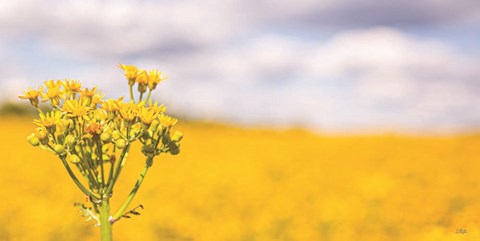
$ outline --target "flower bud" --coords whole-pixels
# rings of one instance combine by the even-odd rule
[[[144,140],[151,138],[153,133],[147,130],[143,130],[142,133],[142,135],[141,135],[143,139],[146,139]]]
[[[170,154],[175,155],[179,154],[180,151],[179,144],[178,142],[172,142],[168,145]]]
[[[177,131],[175,131],[172,137],[172,141],[178,142],[182,140],[183,136],[183,134],[181,132]]]
[[[155,132],[157,129],[160,123],[159,122],[157,119],[154,119],[151,123],[149,129],[150,131]]]
[[[47,132],[45,128],[39,127],[35,130],[35,134],[40,141],[41,141],[47,138]]]
[[[117,140],[121,138],[121,134],[120,131],[116,130],[115,129],[112,133],[112,136],[114,140]]]
[[[142,128],[142,124],[140,123],[135,123],[132,127],[132,129],[137,130],[143,129]]]
[[[72,119],[68,119],[69,125],[68,123],[69,129],[69,131],[71,131],[75,129],[75,125]]]
[[[69,127],[70,123],[69,120],[63,119],[62,120],[58,120],[57,127],[58,127],[57,130],[62,133],[66,132],[71,128]]]
[[[130,137],[134,139],[138,138],[142,133],[143,132],[143,128],[141,123],[137,123],[133,125],[132,126],[130,132]]]
[[[116,144],[115,142],[117,148],[122,149],[124,149],[125,148],[127,143],[125,139],[120,139],[116,140]]]
[[[144,155],[148,156],[152,156],[154,155],[156,150],[155,151],[155,146],[151,144],[146,145],[142,146],[142,151],[144,154]]]
[[[168,145],[171,141],[171,139],[169,133],[166,133],[162,138],[162,142],[164,145]]]
[[[109,162],[110,160],[110,156],[106,154],[102,155],[102,161],[105,162]]]
[[[112,134],[112,130],[109,126],[105,126],[103,129],[103,133],[104,132],[111,134]]]
[[[60,143],[64,143],[65,142],[65,138],[66,138],[64,134],[58,134],[57,136],[56,134],[57,142]]]
[[[44,138],[46,139],[40,140],[40,144],[44,145],[48,145],[49,141],[49,138]]]
[[[71,162],[71,163],[75,164],[80,162],[80,159],[77,155],[73,154],[68,156],[67,157],[67,161]]]
[[[116,159],[116,156],[113,154],[109,156],[109,162],[114,163],[115,163]]]
[[[32,145],[34,146],[38,146],[40,142],[40,141],[37,136],[33,133],[27,137],[28,142]]]
[[[54,150],[57,154],[62,155],[65,153],[65,149],[63,145],[59,144],[57,144],[56,146],[55,144]]]
[[[111,141],[112,140],[112,136],[111,134],[107,132],[103,132],[100,137],[103,142],[107,143]]]
[[[106,110],[102,109],[98,109],[94,111],[94,115],[95,119],[100,120],[105,120],[108,116],[108,114]]]
[[[139,83],[138,87],[138,91],[141,93],[145,93],[147,89],[147,85],[142,83]]]
[[[76,138],[72,135],[71,134],[69,135],[65,138],[65,146],[71,148],[73,148],[75,146],[76,142]]]

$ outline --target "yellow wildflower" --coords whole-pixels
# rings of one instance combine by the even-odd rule
[[[94,87],[90,90],[89,88],[85,88],[81,90],[81,96],[88,97],[93,97],[96,93],[97,86]]]
[[[43,126],[36,128],[34,134],[35,132],[36,137],[41,141],[42,141],[46,140],[48,136],[46,135],[48,134],[46,128]]]
[[[154,90],[159,83],[167,79],[169,77],[163,76],[162,78],[162,75],[163,73],[157,70],[150,70],[148,73],[148,85],[151,90]]]
[[[97,92],[97,93],[93,95],[91,102],[92,106],[93,104],[95,108],[97,106],[95,105],[102,103],[103,100],[102,100],[104,96],[102,93]]]
[[[151,124],[154,119],[156,119],[157,115],[151,108],[142,108],[140,113],[139,115],[141,120],[143,124],[147,125],[147,126]]]
[[[62,84],[67,92],[71,94],[74,93],[79,93],[81,90],[81,83],[79,81],[71,80],[65,80]]]
[[[49,89],[60,89],[61,85],[62,87],[62,82],[59,80],[56,81],[52,80],[47,80],[49,81],[44,81],[45,86]]]
[[[183,137],[183,133],[179,131],[175,131],[173,134],[172,139],[171,137],[172,141],[178,142],[181,141]]]
[[[126,121],[132,123],[137,116],[140,108],[143,104],[143,102],[139,104],[131,103],[125,103],[121,105],[120,112],[121,117]]]
[[[45,114],[43,113],[39,113],[40,119],[33,120],[37,125],[42,126],[48,129],[48,130],[52,130],[62,117],[62,113],[59,111],[55,110]]]
[[[18,96],[19,98],[24,99],[29,99],[30,102],[33,106],[38,107],[39,100],[38,98],[41,94],[43,90],[43,88],[42,86],[39,90],[33,89],[28,88],[28,90],[24,91],[24,95],[22,96]]]
[[[124,97],[119,97],[121,98],[114,100],[116,99],[110,99],[103,101],[101,107],[107,111],[110,112],[114,112],[120,109],[121,104]]]
[[[57,132],[65,133],[66,132],[70,130],[73,126],[73,121],[69,119],[63,119],[65,118],[61,119],[57,122]]]
[[[93,100],[92,102],[93,97],[97,94],[96,93],[97,86],[96,86],[91,89],[87,88],[85,88],[81,90],[81,94],[80,99],[82,104],[91,105],[91,104],[95,104]],[[94,100],[97,101],[98,101],[98,99]]]
[[[89,119],[87,115],[89,113],[90,109],[90,108],[83,104],[80,104],[78,100],[67,100],[64,104],[62,108],[63,111],[66,112],[68,117],[77,117],[83,119],[83,118],[88,119]]]
[[[139,70],[139,74],[137,75],[136,82],[140,84],[144,84],[147,85],[149,80],[148,76],[148,72],[145,70]]]
[[[134,85],[139,72],[136,66],[131,65],[127,65],[119,64],[119,68],[120,68],[125,71],[125,76],[128,80],[129,85],[132,86]]]
[[[51,105],[54,106],[58,106],[60,103],[60,98],[61,100],[63,94],[60,88],[62,84],[61,81],[48,80],[50,81],[45,81],[44,83],[47,88],[47,92],[43,95],[44,99],[41,101],[45,102],[49,100]]]
[[[149,82],[148,72],[145,70],[141,70],[137,76],[136,81],[139,84],[138,89],[139,92],[142,93],[146,92],[147,88],[147,86]]]
[[[158,107],[158,102],[153,102],[151,99],[150,102],[149,107],[154,113],[159,114],[161,114],[165,112],[167,110],[167,106],[166,108],[163,104],[159,106]]]
[[[168,116],[164,114],[161,114],[159,118],[160,124],[164,127],[169,128],[173,126],[177,123],[178,120],[170,116]]]
[[[89,123],[85,126],[85,130],[88,134],[93,135],[100,135],[102,132],[102,128],[101,124],[100,124],[96,122],[91,122],[93,123]]]
[[[108,115],[107,111],[104,109],[98,109],[94,111],[94,116],[96,120],[102,121],[106,119],[107,119]]]

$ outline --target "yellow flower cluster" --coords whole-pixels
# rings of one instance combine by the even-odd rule
[[[124,102],[123,97],[116,99],[103,99],[104,95],[96,87],[90,88],[82,88],[81,83],[73,80],[50,80],[44,82],[44,86],[38,89],[28,89],[20,98],[29,100],[39,111],[39,118],[34,121],[38,126],[28,139],[31,144],[56,153],[63,160],[67,160],[82,173],[93,193],[102,195],[111,191],[110,182],[115,182],[114,168],[118,169],[120,164],[115,165],[116,160],[123,161],[131,144],[137,141],[143,143],[142,151],[151,162],[153,157],[162,153],[178,154],[182,135],[179,131],[171,133],[171,129],[178,120],[165,114],[166,107],[150,100],[150,94],[145,101],[136,101]],[[165,79],[158,70],[150,71],[139,70],[135,66],[119,65],[124,71],[130,87],[138,83],[140,93],[148,87],[150,91],[155,89],[157,84]],[[44,112],[39,107],[39,100],[40,96],[43,102],[48,102],[51,110]],[[109,164],[111,169],[109,179],[106,179],[107,173],[104,169],[105,164]]]
[[[135,66],[131,65],[126,65],[120,64],[119,67],[125,71],[125,76],[127,79],[129,85],[131,89],[137,82],[138,84],[138,91],[142,94],[146,92],[148,87],[149,91],[153,91],[157,85],[167,79],[167,77],[162,75],[164,74],[157,70],[148,70],[150,71],[139,69]]]

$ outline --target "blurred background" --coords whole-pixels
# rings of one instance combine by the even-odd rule
[[[31,240],[34,232],[37,240],[63,240],[72,234],[79,240],[98,239],[96,228],[81,222],[71,204],[83,198],[51,155],[29,146],[25,139],[33,129],[32,116],[18,116],[25,112],[17,97],[27,87],[40,87],[45,79],[79,79],[86,87],[96,85],[110,97],[127,96],[127,85],[118,64],[133,64],[141,68],[157,68],[169,77],[154,94],[154,98],[167,105],[169,113],[180,118],[186,140],[180,156],[161,161],[137,199],[147,204],[144,216],[119,224],[117,240],[143,239],[148,240],[444,240],[478,240],[480,183],[475,176],[480,167],[480,42],[480,2],[473,0],[431,0],[409,1],[359,0],[293,1],[284,0],[166,1],[112,1],[0,0],[0,89],[3,172],[0,178],[1,220],[9,220],[13,214],[17,220],[0,225],[0,240]],[[123,184],[126,193],[138,171],[134,164]],[[455,233],[459,227],[469,231],[462,236]]]

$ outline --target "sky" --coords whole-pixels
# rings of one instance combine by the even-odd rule
[[[405,131],[454,132],[480,129],[480,2],[476,0],[428,0],[406,1],[368,0],[309,0],[289,1],[285,0],[163,1],[108,1],[24,0],[14,1],[0,0],[0,92],[2,101],[16,101],[15,97],[28,87],[40,86],[44,80],[69,78],[82,81],[86,86],[97,85],[112,98],[127,94],[127,86],[121,72],[117,67],[118,63],[133,64],[141,68],[157,68],[170,78],[160,86],[154,97],[167,105],[172,113],[188,118],[267,127],[303,127],[322,132],[381,131]]]

